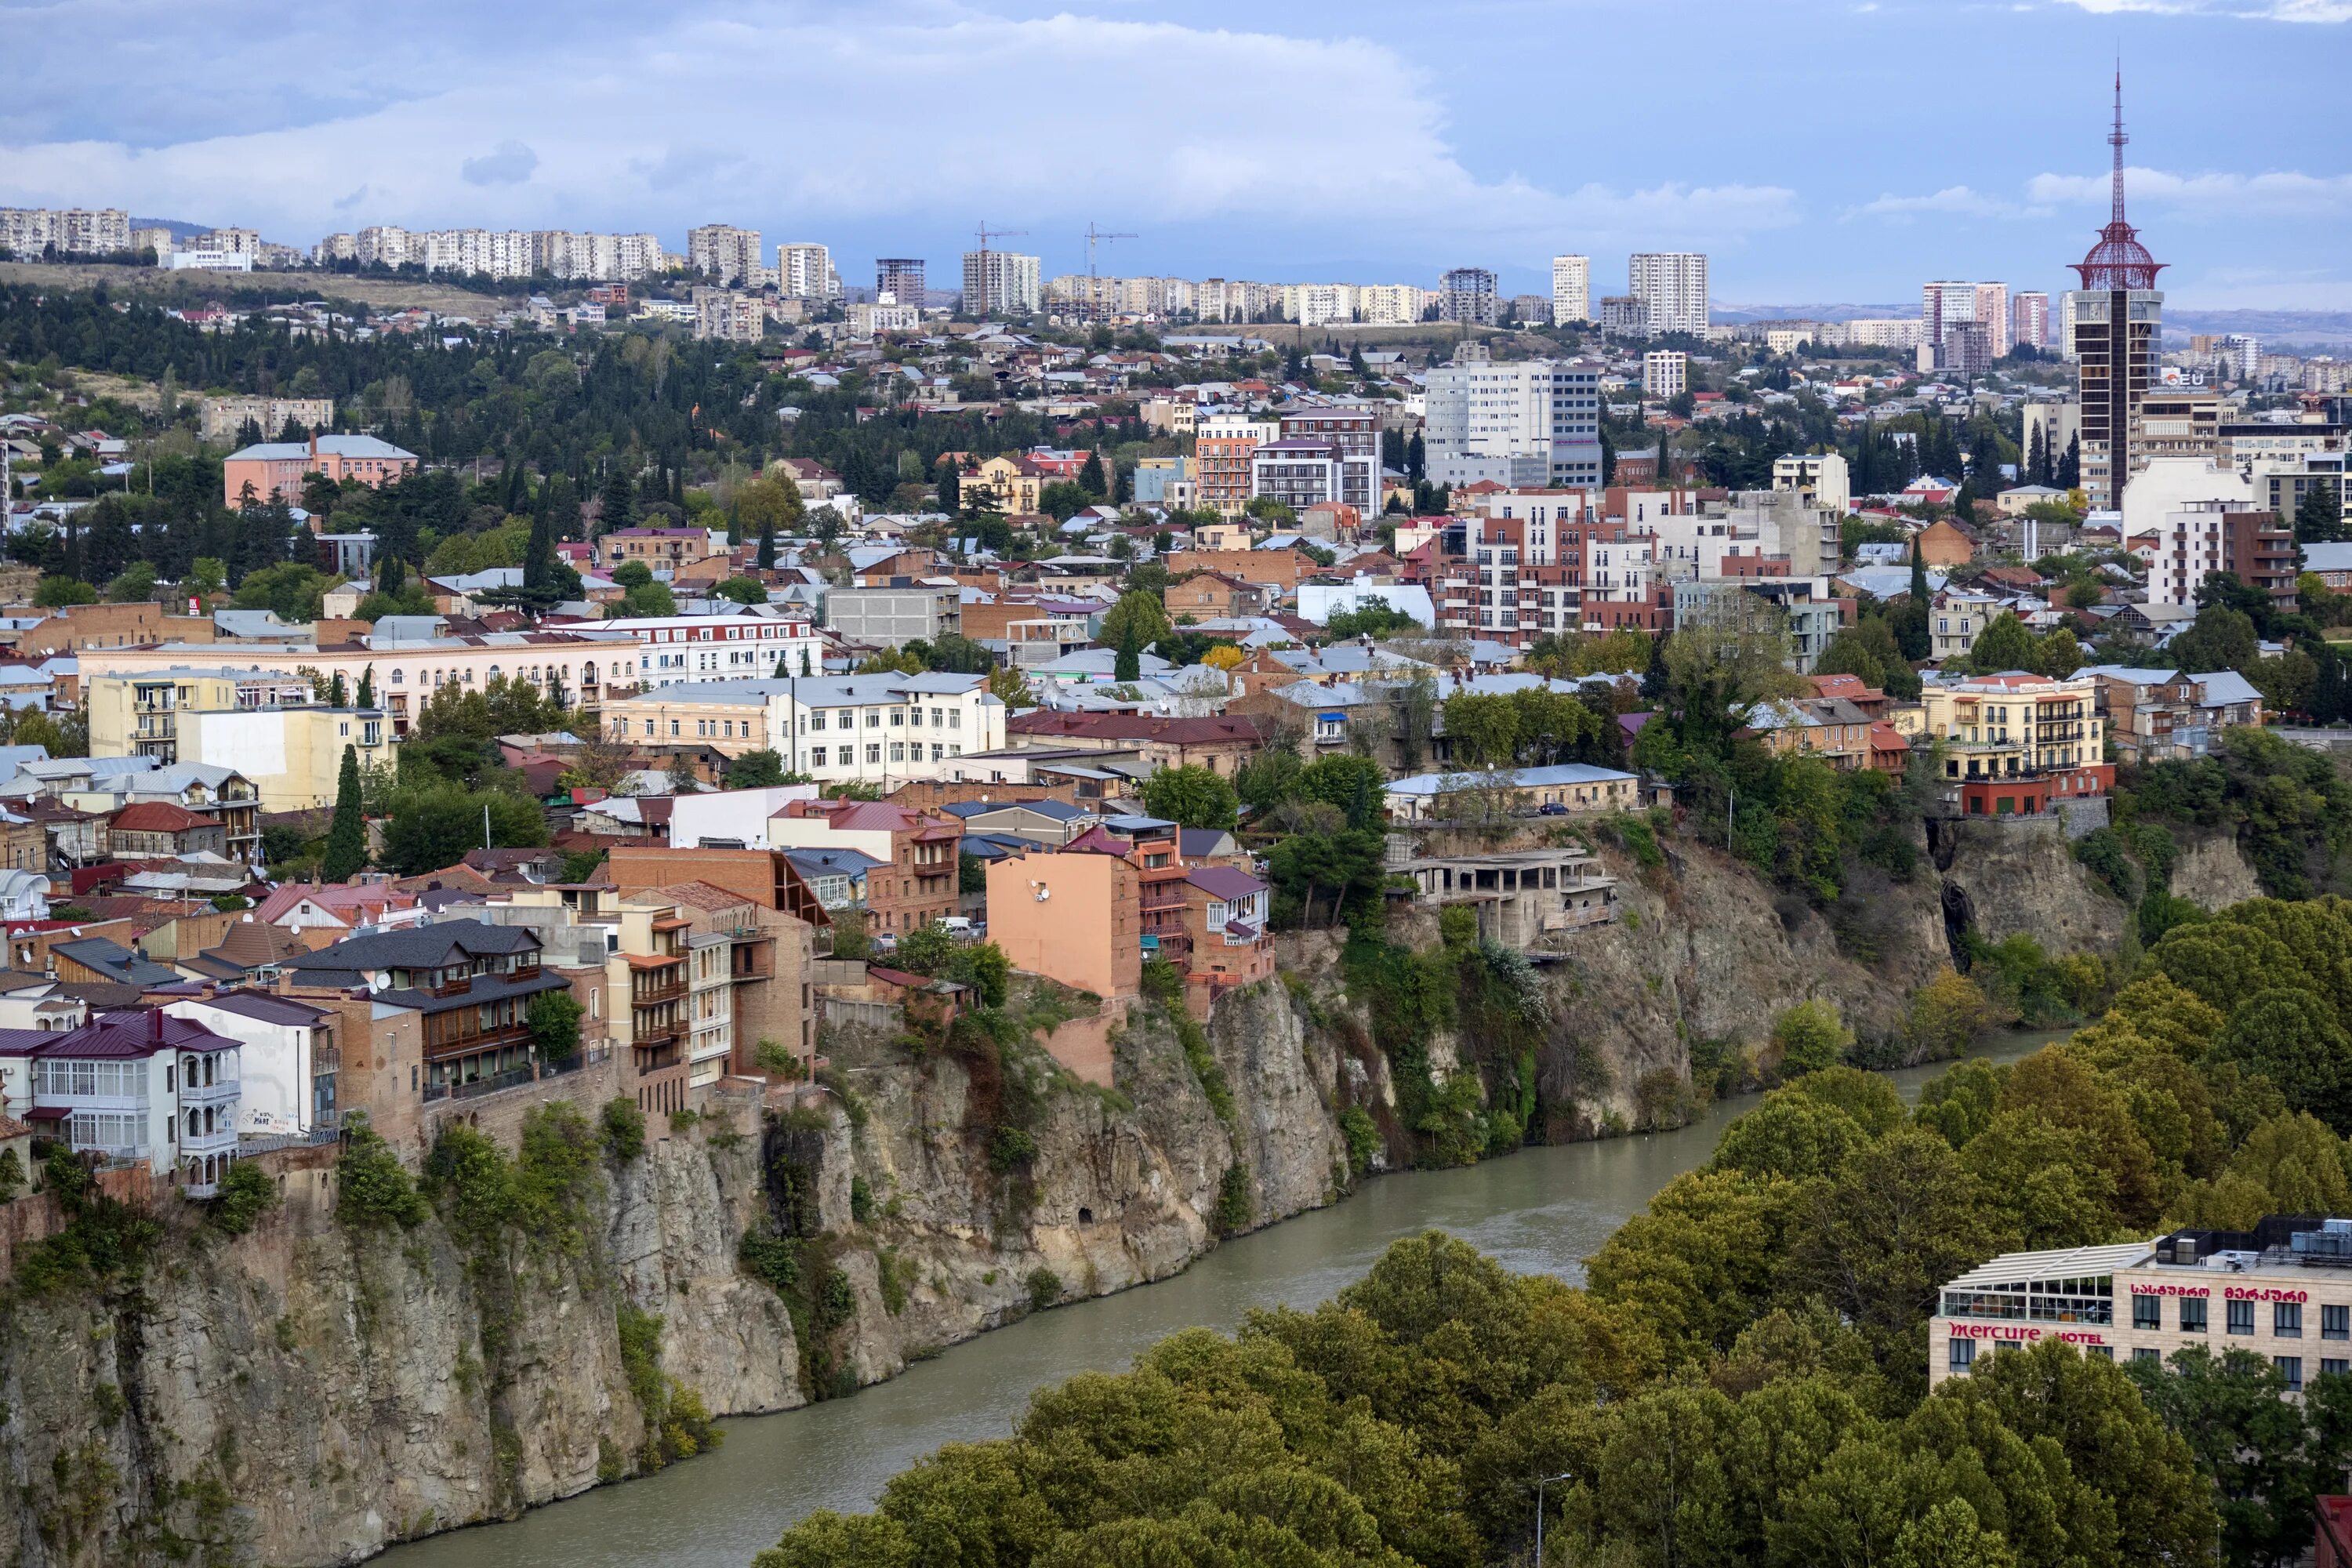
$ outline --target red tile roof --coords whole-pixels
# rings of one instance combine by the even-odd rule
[[[1255,744],[1262,740],[1262,731],[1250,716],[1174,718],[1136,714],[1076,713],[1042,710],[1009,720],[1006,728],[1009,734],[1085,737],[1091,739],[1164,742],[1181,745],[1201,745],[1226,742]]]
[[[110,826],[114,830],[138,832],[178,833],[215,825],[214,819],[192,812],[168,802],[142,802],[123,808],[111,818]]]

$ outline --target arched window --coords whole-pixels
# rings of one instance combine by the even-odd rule
[[[500,667],[494,664],[488,668],[488,679],[494,681],[500,679]]]
[[[390,672],[389,684],[396,686],[404,684],[404,672],[396,667]]]

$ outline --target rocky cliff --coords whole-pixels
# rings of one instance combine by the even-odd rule
[[[649,1458],[645,1324],[658,1317],[658,1371],[719,1414],[780,1410],[895,1374],[910,1360],[1051,1303],[1142,1284],[1181,1269],[1227,1230],[1270,1223],[1335,1199],[1349,1183],[1341,1110],[1394,1102],[1328,936],[1286,940],[1286,977],[1224,995],[1204,1033],[1145,1005],[1113,1030],[1114,1089],[1083,1085],[1020,1037],[987,1048],[912,1048],[906,1038],[838,1041],[839,1096],[758,1126],[703,1128],[655,1142],[640,1158],[604,1163],[588,1188],[577,1246],[515,1232],[486,1250],[434,1218],[411,1232],[352,1232],[337,1222],[332,1166],[289,1170],[281,1204],[247,1236],[224,1238],[178,1215],[135,1288],[16,1292],[0,1342],[0,1463],[16,1506],[0,1509],[0,1562],[37,1568],[154,1563],[318,1564],[355,1562],[395,1541],[549,1501],[639,1470]],[[1866,868],[1831,910],[1778,897],[1713,851],[1685,847],[1648,870],[1611,850],[1622,919],[1574,936],[1563,960],[1538,972],[1551,1011],[1536,1070],[1551,1136],[1576,1135],[1644,1113],[1644,1097],[1685,1080],[1696,1047],[1761,1041],[1776,1011],[1809,996],[1829,997],[1864,1033],[1893,1027],[1906,993],[1950,960],[1955,930],[2031,933],[2053,953],[2112,945],[2124,934],[2125,908],[2074,863],[2062,837],[2026,824],[1965,824],[1925,843],[1907,879]],[[2220,839],[2183,844],[2176,890],[2215,905],[2253,891],[2235,847]],[[785,1237],[796,1250],[784,1294],[741,1265],[744,1237]]]

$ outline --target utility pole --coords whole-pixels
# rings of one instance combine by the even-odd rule
[[[1545,1516],[1543,1495],[1545,1486],[1573,1479],[1571,1472],[1539,1479],[1537,1484],[1538,1491],[1535,1538],[1535,1568],[1542,1568],[1544,1557],[1543,1549]]]
[[[989,314],[993,294],[988,269],[991,239],[1025,236],[1028,231],[991,230],[983,221],[977,229],[979,267],[978,271],[981,297],[977,310],[970,297],[964,300],[966,310],[971,312],[975,320],[983,319]]]
[[[1087,233],[1088,265],[1087,318],[1090,321],[1107,317],[1108,311],[1102,310],[1097,268],[1097,250],[1098,244],[1140,237],[1131,233],[1116,233],[1098,231],[1091,219]]]

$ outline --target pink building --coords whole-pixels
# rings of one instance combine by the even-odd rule
[[[243,504],[248,486],[254,503],[266,504],[273,500],[298,504],[304,478],[314,471],[338,483],[350,478],[374,489],[413,472],[419,460],[415,455],[369,435],[312,435],[306,443],[282,442],[262,443],[242,448],[224,459],[225,502],[233,508]]]

